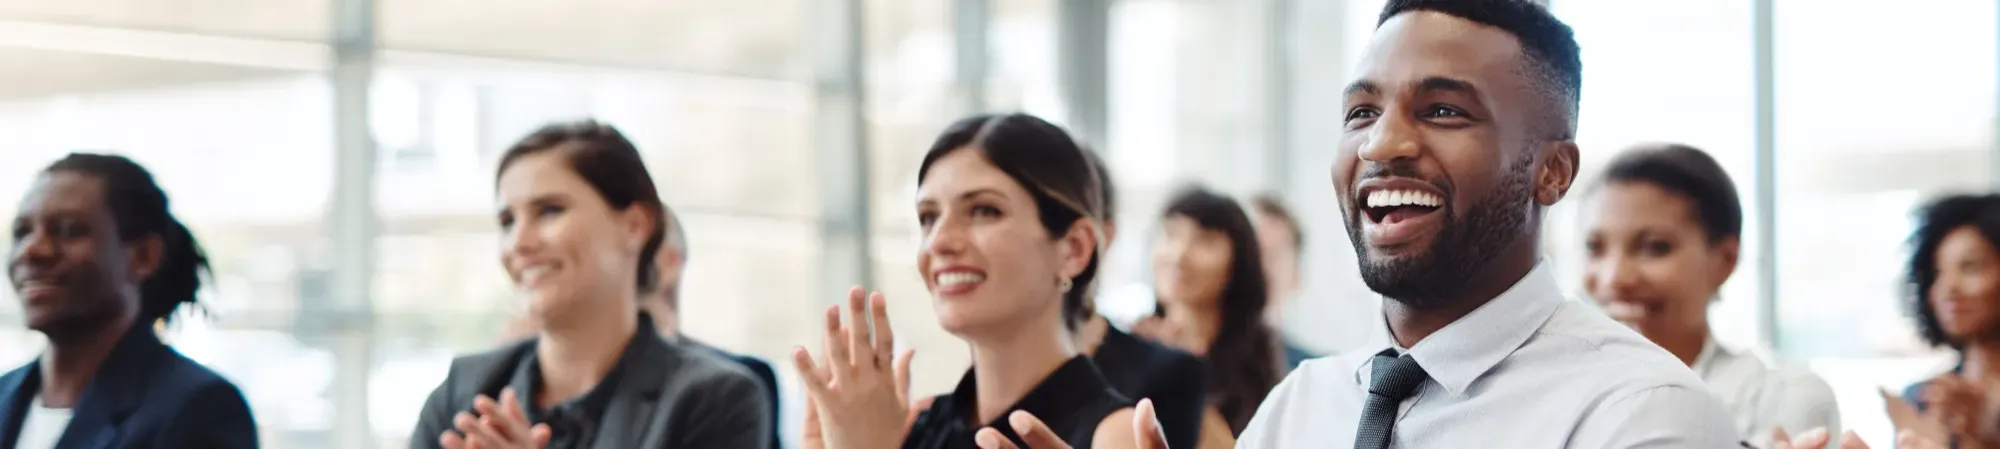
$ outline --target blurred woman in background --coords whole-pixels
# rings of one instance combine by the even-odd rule
[[[1892,399],[1891,413],[1899,426],[1933,440],[1950,442],[1957,447],[2000,447],[2000,413],[1996,413],[1995,398],[1990,392],[2000,387],[2000,195],[1946,195],[1921,210],[1906,275],[1912,314],[1923,339],[1933,345],[1951,348],[1960,357],[1955,369],[1905,389],[1902,400],[1915,405],[1921,416],[1899,413]]]
[[[979,115],[955,122],[937,138],[919,167],[916,214],[922,238],[917,264],[941,327],[969,344],[974,364],[953,392],[939,397],[908,422],[907,359],[892,355],[893,337],[883,296],[849,292],[849,323],[842,325],[838,308],[828,308],[825,357],[816,362],[803,347],[794,354],[809,395],[805,447],[839,449],[1001,447],[1137,448],[1138,422],[1152,422],[1146,410],[1112,389],[1093,364],[1077,350],[1073,326],[1096,273],[1102,238],[1093,218],[1101,214],[1099,186],[1083,151],[1062,129],[1030,115]]]
[[[1109,383],[1128,398],[1144,398],[1152,400],[1169,447],[1196,448],[1204,417],[1209,409],[1206,402],[1207,368],[1203,361],[1191,354],[1148,339],[1140,338],[1119,329],[1098,313],[1090,300],[1085,300],[1078,309],[1080,322],[1077,333],[1079,351],[1089,355]],[[1103,224],[1105,242],[1101,247],[1108,248],[1116,241],[1118,228],[1115,216],[1117,194],[1110,170],[1096,152],[1086,152],[1096,173],[1102,193],[1101,202],[1103,212],[1098,221]],[[1091,290],[1105,289],[1105,282],[1093,282]]]
[[[1583,282],[1593,299],[1613,318],[1629,326],[1689,365],[1732,412],[1742,438],[1763,448],[1776,428],[1799,431],[1821,427],[1835,432],[1841,422],[1830,386],[1808,370],[1770,367],[1754,355],[1721,346],[1715,340],[1708,321],[1709,309],[1738,263],[1743,214],[1734,183],[1712,158],[1700,150],[1680,145],[1657,145],[1632,148],[1613,160],[1585,206],[1587,259]]]
[[[1267,278],[1254,228],[1244,210],[1232,199],[1196,186],[1180,192],[1169,201],[1152,257],[1155,289],[1159,299],[1157,316],[1136,327],[1141,333],[1205,358],[1210,368],[1208,402],[1216,412],[1202,425],[1203,447],[1213,447],[1219,440],[1226,448],[1248,423],[1265,396],[1281,380],[1285,371],[1277,334],[1266,321],[1265,308],[1269,300]]]
[[[65,447],[178,448],[258,448],[257,428],[247,403],[235,385],[162,343],[153,324],[169,320],[182,305],[194,305],[208,261],[198,241],[171,213],[168,199],[147,170],[120,155],[72,154],[45,169],[28,192],[13,223],[9,275],[24,308],[27,327],[46,336],[49,347],[36,361],[0,376],[0,447],[35,449]]]
[[[448,376],[426,401],[410,444],[412,448],[625,447],[693,449],[766,447],[772,432],[765,389],[757,378],[730,360],[665,341],[639,307],[641,292],[652,290],[660,280],[656,256],[664,240],[663,205],[638,150],[614,128],[592,122],[550,124],[518,142],[502,156],[496,177],[497,220],[504,239],[499,261],[525,299],[536,337],[498,349],[453,360]]]

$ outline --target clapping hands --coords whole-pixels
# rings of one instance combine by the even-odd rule
[[[817,364],[804,347],[794,350],[794,362],[808,394],[803,444],[810,449],[875,449],[899,447],[906,436],[914,413],[908,398],[909,358],[914,353],[906,351],[900,356],[894,355],[894,340],[883,296],[878,292],[864,296],[864,289],[856,287],[849,291],[847,304],[850,320],[843,326],[838,305],[829,307],[827,314],[824,359]],[[872,334],[868,323],[871,310],[874,322]]]
[[[498,402],[483,395],[475,398],[474,411],[478,413],[461,412],[454,419],[455,430],[445,431],[440,437],[440,444],[446,449],[543,449],[551,439],[551,429],[545,424],[530,425],[525,415],[523,406],[512,388],[503,390]]]
[[[1168,449],[1164,435],[1160,428],[1151,400],[1142,400],[1136,407],[1116,413],[1106,421],[1111,422],[1121,415],[1130,416],[1129,432],[1121,434],[1118,429],[1105,430],[1101,423],[1094,446],[1099,447],[1145,449]],[[1071,449],[1071,447],[1036,417],[1025,411],[1015,411],[1009,415],[1008,421],[1013,430],[1027,444],[1026,448],[1015,445],[996,429],[990,427],[982,429],[975,435],[975,442],[981,449]]]

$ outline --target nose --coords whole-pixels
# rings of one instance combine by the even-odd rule
[[[11,268],[26,265],[43,266],[51,263],[58,258],[59,253],[56,245],[47,237],[46,233],[37,230],[30,232],[15,242],[9,262]]]
[[[1602,299],[1609,299],[1621,296],[1638,286],[1638,278],[1634,264],[1625,258],[1614,254],[1602,258],[1594,263],[1593,276],[1593,285],[1589,286],[1593,294]]]
[[[522,220],[517,222],[510,228],[504,231],[503,251],[508,255],[530,254],[541,246],[541,241],[538,229],[533,220]]]
[[[1360,159],[1377,162],[1389,162],[1397,159],[1414,158],[1420,153],[1421,139],[1416,123],[1402,114],[1389,110],[1379,117],[1370,129],[1367,140],[1358,151]]]
[[[959,220],[949,217],[939,217],[934,223],[925,239],[923,250],[933,255],[954,255],[962,253],[969,245],[970,239],[966,227],[960,224]]]

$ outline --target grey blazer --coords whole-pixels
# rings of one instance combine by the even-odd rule
[[[658,448],[663,449],[761,449],[769,447],[773,425],[766,391],[758,379],[739,364],[698,349],[670,343],[651,333],[650,324],[640,328],[646,335],[633,342],[642,346],[623,362],[625,370],[598,426],[592,449]],[[410,441],[411,449],[439,449],[441,433],[453,428],[452,421],[458,412],[471,410],[474,399],[481,394],[493,397],[510,382],[519,361],[535,350],[535,338],[501,348],[455,359],[444,382],[428,397]]]

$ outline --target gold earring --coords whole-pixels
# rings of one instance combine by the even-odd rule
[[[1059,288],[1060,292],[1064,293],[1068,293],[1072,288],[1072,280],[1066,277],[1059,279]]]

